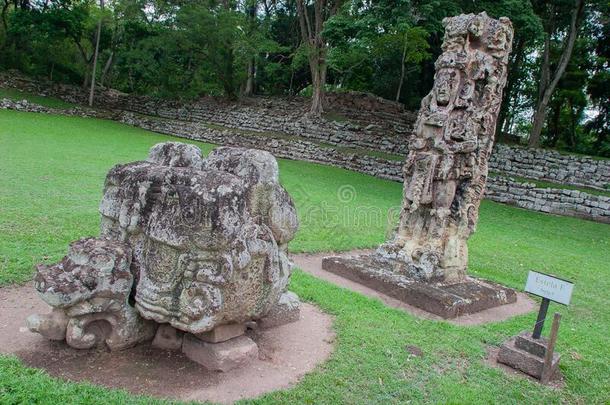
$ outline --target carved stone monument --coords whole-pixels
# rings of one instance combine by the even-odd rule
[[[170,142],[153,146],[147,160],[114,166],[107,176],[100,211],[102,215],[100,239],[90,238],[72,243],[68,254],[59,264],[38,267],[35,285],[42,299],[54,308],[50,315],[32,315],[27,322],[31,330],[55,340],[65,340],[74,348],[90,348],[103,342],[111,349],[122,349],[155,337],[155,345],[165,348],[182,349],[191,358],[210,368],[222,370],[238,366],[258,352],[255,343],[244,335],[247,322],[261,322],[268,314],[277,326],[276,313],[286,311],[291,314],[283,323],[298,320],[298,297],[286,291],[291,269],[286,249],[298,228],[296,210],[290,197],[280,184],[277,162],[270,153],[249,149],[221,147],[213,150],[205,160],[196,146]]]
[[[375,254],[350,258],[326,258],[322,265],[326,269],[371,285],[390,293],[412,304],[445,317],[452,317],[513,301],[517,298],[512,290],[468,278],[466,274],[468,258],[467,239],[475,230],[480,202],[483,196],[488,172],[488,161],[492,150],[497,117],[507,76],[507,66],[513,35],[512,25],[508,18],[493,19],[483,13],[463,15],[444,19],[445,32],[442,48],[443,52],[437,60],[434,87],[423,100],[410,142],[410,151],[404,166],[404,185],[403,202],[398,229],[393,239],[379,247]]]

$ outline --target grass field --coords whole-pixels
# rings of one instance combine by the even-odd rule
[[[334,286],[297,270],[292,277],[291,290],[335,316],[336,348],[330,360],[305,378],[293,389],[269,394],[251,403],[374,403],[378,404],[431,402],[454,403],[608,403],[610,399],[610,310],[610,226],[572,218],[551,216],[484,201],[478,231],[470,241],[470,273],[521,289],[529,269],[553,273],[576,282],[572,306],[568,308],[553,304],[551,310],[564,314],[557,348],[563,355],[561,367],[566,383],[562,390],[547,388],[487,366],[484,361],[487,345],[499,345],[505,338],[534,325],[535,313],[498,323],[474,327],[461,327],[442,322],[421,320],[369,298]],[[0,284],[7,285],[31,279],[35,262],[54,262],[64,255],[69,242],[84,236],[98,235],[98,209],[105,174],[114,164],[144,158],[151,145],[171,138],[108,121],[4,111],[0,111]],[[294,197],[302,222],[300,231],[290,246],[291,251],[320,251],[372,247],[384,240],[389,226],[384,212],[399,205],[402,185],[347,171],[309,163],[281,160],[280,165],[282,183]],[[151,403],[150,399],[93,386],[55,380],[39,370],[29,369],[14,357],[0,356],[0,403]],[[423,349],[423,357],[410,357],[404,346],[413,344]],[[207,152],[212,146],[199,144]]]

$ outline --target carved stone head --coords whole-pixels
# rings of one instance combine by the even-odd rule
[[[202,158],[199,149],[191,145],[167,143],[153,146],[148,161],[116,166],[107,176],[104,197],[100,206],[103,237],[125,240],[133,250],[133,270],[138,276],[135,295],[136,307],[142,316],[160,323],[169,323],[176,328],[193,333],[205,332],[225,323],[242,322],[264,316],[284,291],[290,274],[290,266],[286,254],[286,244],[294,237],[298,224],[294,204],[279,182],[278,167],[274,157],[267,152],[238,148],[218,148],[206,159]]]

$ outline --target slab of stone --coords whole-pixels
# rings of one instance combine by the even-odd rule
[[[260,319],[257,323],[258,328],[263,330],[272,328],[298,321],[300,318],[300,301],[298,297],[295,293],[288,291],[281,296],[279,301],[264,318]]]
[[[548,345],[548,341],[545,337],[541,337],[538,339],[532,338],[532,331],[524,331],[515,337],[515,346],[520,349],[526,351],[539,357],[544,358]]]
[[[210,343],[202,341],[192,334],[186,334],[184,338],[182,350],[185,355],[190,359],[200,364],[209,370],[220,371],[228,371],[245,365],[252,360],[258,358],[258,347],[254,341],[246,336],[241,336],[219,343]]]
[[[451,284],[433,283],[414,279],[400,272],[401,263],[395,263],[372,254],[349,257],[325,257],[322,262],[322,269],[361,284],[431,313],[438,315],[446,319],[450,319],[502,305],[516,302],[517,297],[515,291],[494,283],[468,277],[463,281]]]
[[[515,369],[523,372],[540,380],[544,366],[544,358],[515,346],[516,337],[509,340],[502,345],[498,354],[498,362],[509,366]],[[560,355],[554,352],[551,367],[551,379],[555,376],[558,370],[558,366],[560,359]]]
[[[180,350],[182,346],[184,333],[174,328],[168,324],[160,325],[152,342],[152,346],[164,350]]]
[[[222,325],[216,327],[212,330],[207,332],[196,334],[194,335],[199,339],[209,343],[218,343],[226,341],[240,336],[244,334],[246,329],[246,325],[242,323],[235,323]]]

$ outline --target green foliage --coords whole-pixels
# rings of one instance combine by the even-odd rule
[[[328,61],[334,81],[340,88],[372,92],[388,99],[394,99],[399,84],[403,62],[407,73],[403,82],[409,82],[416,77],[422,62],[430,57],[427,31],[422,27],[413,26],[411,5],[408,1],[390,2],[380,1],[360,7],[350,2],[346,3],[342,12],[330,19],[325,26],[324,35],[331,45],[328,57]],[[403,99],[411,99],[409,104],[419,104],[420,94],[413,95],[409,85],[403,87],[405,95]]]
[[[307,375],[296,385],[243,403],[274,404],[324,404],[347,403],[395,404],[418,403],[607,403],[610,369],[606,354],[610,341],[607,331],[610,327],[608,263],[610,259],[610,226],[573,218],[552,216],[484,201],[477,231],[470,240],[470,274],[521,289],[529,269],[552,273],[576,282],[573,301],[569,308],[553,304],[550,310],[561,312],[563,317],[557,345],[566,386],[558,390],[489,366],[485,359],[487,347],[496,347],[510,336],[533,327],[536,312],[481,326],[459,326],[443,321],[425,320],[385,305],[380,301],[333,285],[297,270],[292,277],[290,289],[333,316],[334,352],[329,360]],[[115,164],[143,158],[154,143],[175,139],[109,121],[8,111],[0,111],[0,151],[7,151],[0,160],[0,283],[30,280],[35,262],[54,262],[64,255],[69,241],[98,233],[98,205],[106,171]],[[386,218],[367,223],[354,214],[376,206],[382,211],[401,203],[401,184],[339,169],[304,162],[280,160],[281,180],[296,201],[302,225],[290,249],[294,251],[339,250],[374,246],[385,239]],[[84,383],[74,383],[50,377],[46,372],[27,367],[14,357],[0,356],[0,403],[82,403],[95,404],[168,403],[164,400],[147,398]],[[422,349],[423,357],[414,357],[404,348],[412,344]],[[339,197],[338,192],[343,186],[353,187],[353,198]],[[211,146],[198,143],[207,152]]]
[[[587,92],[590,99],[595,110],[594,117],[590,118],[585,124],[585,130],[588,134],[591,142],[588,152],[610,157],[610,3],[606,2],[601,2],[599,24],[590,26],[592,37],[595,38],[594,45],[594,54],[592,64],[592,68],[593,74],[588,83]]]
[[[302,42],[295,0],[282,2],[254,0],[220,2],[216,0],[109,0],[102,14],[98,0],[6,1],[0,31],[0,68],[16,68],[30,75],[47,77],[54,81],[86,85],[90,81],[96,25],[102,16],[101,48],[97,72],[97,82],[128,92],[164,98],[188,99],[209,95],[235,99],[248,90],[258,94],[279,95],[312,94],[307,44]],[[330,91],[364,91],[392,100],[397,99],[411,109],[418,108],[422,97],[430,91],[434,76],[434,63],[440,52],[444,29],[442,22],[445,17],[462,13],[486,12],[493,17],[509,16],[515,29],[512,54],[509,59],[509,76],[498,121],[498,138],[516,140],[527,136],[538,97],[545,32],[551,30],[551,72],[557,64],[570,21],[574,0],[425,0],[347,0],[324,24],[322,35],[325,44],[328,69],[326,89]],[[543,146],[610,157],[610,123],[608,74],[609,6],[607,1],[595,0],[586,2],[585,21],[580,29],[578,45],[566,72],[552,98],[542,139]]]
[[[91,37],[93,28],[90,4],[86,2],[73,3],[65,1],[51,2],[47,8],[16,9],[7,16],[8,26],[5,42],[1,48],[3,56],[0,60],[0,65],[11,68],[17,68],[29,74],[37,76],[46,76],[55,80],[72,82],[79,80],[81,66],[84,59],[88,57],[87,48],[91,46],[91,42],[86,41]]]

